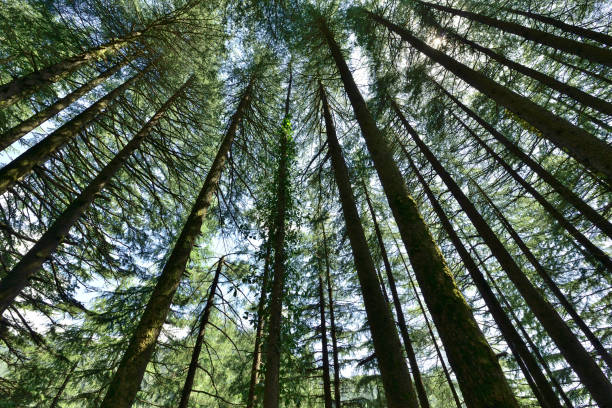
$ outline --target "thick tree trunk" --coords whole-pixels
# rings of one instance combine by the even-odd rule
[[[549,202],[528,182],[523,178],[479,137],[472,129],[453,113],[452,115],[485,150],[493,158],[511,175],[513,179],[525,189],[548,213],[554,219],[579,243],[585,248],[588,253],[596,259],[610,271],[612,272],[612,259],[608,256],[585,236],[558,210]]]
[[[572,318],[578,327],[583,333],[596,351],[609,368],[612,369],[612,357],[608,352],[601,342],[590,329],[578,313],[575,308],[563,293],[544,266],[538,260],[508,220],[485,192],[478,185],[474,183],[476,187],[492,209],[512,238],[516,243],[541,278],[546,284],[562,306]]]
[[[400,331],[409,362],[421,408],[429,408],[430,406],[422,379],[415,352],[409,334],[407,325],[397,290],[395,279],[392,272],[391,266],[385,246],[381,231],[377,220],[375,212],[368,193],[367,186],[363,183],[364,192],[368,208],[371,215],[377,240],[379,246],[389,285]]]
[[[104,58],[115,53],[141,36],[143,32],[133,32],[128,35],[120,39],[114,39],[105,44],[92,49],[49,66],[16,79],[4,85],[0,86],[0,109],[11,105],[46,86],[58,81],[85,64]]]
[[[340,371],[339,356],[337,340],[337,332],[335,320],[335,315],[333,297],[333,291],[332,286],[329,256],[324,221],[322,224],[323,243],[325,263],[326,283],[329,303],[330,325],[331,338],[332,342],[332,354],[334,366],[334,400],[336,408],[340,408],[341,404],[340,383]]]
[[[493,254],[523,297],[528,306],[536,316],[593,397],[602,406],[612,405],[612,386],[601,369],[551,305],[546,301],[521,270],[507,250],[484,219],[430,150],[422,141],[414,129],[409,124],[397,106],[393,104],[397,115],[415,143],[455,198]]]
[[[612,223],[587,204],[577,195],[563,184],[511,141],[503,135],[487,122],[445,89],[438,85],[441,90],[470,117],[486,130],[511,153],[525,164],[544,181],[548,184],[566,201],[571,204],[584,215],[584,216],[609,237],[612,238]]]
[[[92,121],[95,117],[106,109],[116,97],[125,91],[148,70],[148,68],[135,75],[113,90],[79,114],[23,153],[0,170],[0,194],[3,194],[19,180],[29,174],[35,166],[40,165],[47,161],[52,154],[77,135],[82,128]]]
[[[555,27],[567,32],[607,45],[612,47],[612,37],[604,33],[591,30],[582,27],[569,24],[557,19],[547,16],[531,12],[510,8],[502,8],[504,10],[536,20]]]
[[[189,399],[192,390],[199,359],[203,344],[206,327],[208,323],[213,306],[214,298],[224,261],[224,257],[221,257],[218,261],[218,263],[213,280],[209,289],[206,305],[202,314],[195,345],[194,346],[186,378],[181,393],[181,398],[179,404],[179,408],[188,408]]]
[[[612,66],[612,51],[592,45],[569,39],[545,32],[540,30],[527,27],[523,25],[511,22],[503,21],[480,14],[462,10],[456,9],[438,4],[416,0],[419,4],[426,8],[430,8],[458,16],[496,28],[505,32],[517,35],[531,41],[571,54],[584,58],[592,62],[599,63],[608,66]]]
[[[280,391],[279,381],[280,377],[282,305],[284,293],[285,271],[285,240],[286,232],[285,227],[288,203],[289,163],[289,136],[290,127],[289,110],[292,81],[292,75],[291,68],[289,68],[290,73],[285,104],[285,114],[281,128],[279,132],[280,151],[279,155],[278,174],[276,181],[276,207],[275,211],[273,245],[274,253],[273,276],[269,310],[269,327],[266,345],[266,368],[264,385],[263,408],[278,408]]]
[[[328,147],[335,179],[339,192],[340,201],[360,285],[370,331],[387,401],[387,407],[392,408],[418,408],[418,404],[415,391],[411,383],[408,369],[402,354],[401,345],[393,317],[387,302],[382,292],[357,209],[347,167],[343,157],[323,87],[320,85],[319,93],[323,103],[323,111]]]
[[[266,242],[266,248],[259,299],[257,311],[257,316],[254,347],[253,356],[253,360],[251,370],[249,388],[247,399],[246,408],[253,408],[256,401],[255,389],[259,380],[259,374],[261,363],[261,348],[264,326],[264,313],[267,300],[267,290],[269,275],[269,267],[271,251],[270,238],[273,233],[272,230],[269,230]]]
[[[318,278],[318,285],[320,320],[321,341],[322,353],[322,360],[324,401],[325,408],[332,408],[332,398],[331,391],[330,372],[328,346],[325,312],[325,302],[323,284],[321,276],[322,271],[320,269],[317,274]]]
[[[131,406],[136,396],[147,365],[153,352],[159,334],[168,314],[174,294],[177,289],[187,264],[191,251],[200,232],[202,224],[217,188],[226,159],[237,131],[238,126],[247,108],[251,102],[251,91],[256,77],[252,77],[245,91],[235,112],[231,117],[229,126],[197,198],[160,276],[138,325],[133,334],[127,349],[113,378],[100,408],[127,408]]]
[[[400,146],[404,152],[412,170],[415,174],[450,240],[457,251],[465,267],[470,275],[507,343],[520,366],[526,378],[532,385],[532,390],[542,406],[549,408],[561,408],[562,406],[544,375],[541,371],[535,359],[530,352],[496,298],[486,280],[462,243],[441,206],[427,183],[403,146],[400,142]]]
[[[68,233],[71,227],[76,223],[114,176],[123,166],[134,151],[139,147],[155,126],[182,93],[192,80],[188,80],[151,118],[143,127],[116,155],[83,190],[54,222],[30,250],[20,260],[0,283],[0,316],[7,309],[26,286],[31,276],[40,270],[46,259],[56,250]]]
[[[420,285],[441,337],[448,353],[449,359],[457,375],[462,392],[468,404],[474,406],[517,407],[517,403],[494,354],[479,328],[464,298],[460,293],[444,260],[408,189],[387,145],[365,103],[338,46],[324,20],[320,24],[320,29],[334,59],[359,124],[369,152],[373,161]]]
[[[436,27],[452,38],[471,47],[476,50],[488,56],[499,63],[522,74],[535,80],[560,93],[568,96],[585,106],[587,106],[604,114],[612,116],[612,103],[583,91],[577,88],[531,68],[511,60],[502,55],[497,53],[492,50],[440,26]]]
[[[73,103],[120,70],[123,66],[129,62],[129,59],[124,59],[119,63],[115,64],[112,68],[108,69],[96,77],[73,91],[64,97],[58,100],[49,106],[13,127],[0,136],[0,152],[22,137]]]
[[[416,49],[444,67],[473,87],[512,112],[535,128],[540,130],[543,136],[587,167],[592,169],[606,178],[608,182],[612,182],[612,161],[608,159],[612,156],[612,146],[574,125],[562,118],[555,115],[537,104],[490,79],[483,74],[472,69],[440,51],[429,46],[405,29],[376,14],[366,12],[372,19],[399,35],[403,40],[409,43]]]

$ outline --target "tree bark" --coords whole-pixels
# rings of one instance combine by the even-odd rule
[[[138,325],[133,334],[127,349],[113,378],[100,408],[128,408],[133,403],[141,383],[147,365],[153,353],[156,342],[170,308],[171,303],[187,264],[191,251],[200,232],[202,224],[217,188],[225,162],[240,123],[251,101],[251,92],[255,78],[253,75],[231,119],[225,135],[197,198],[160,276]]]
[[[533,392],[543,407],[552,408],[561,408],[562,406],[549,383],[518,333],[496,298],[486,280],[462,243],[437,199],[402,144],[400,146],[404,152],[411,168],[416,176],[450,240],[455,248],[488,308],[499,329],[520,366],[527,380],[531,382]]]
[[[410,125],[402,114],[397,105],[393,102],[394,110],[411,137],[455,198],[493,254],[523,297],[528,306],[536,316],[580,379],[587,388],[595,400],[602,406],[612,405],[612,386],[601,369],[551,305],[546,301],[521,270],[507,250],[480,214],[452,178]]]
[[[325,302],[323,286],[323,281],[321,277],[322,271],[319,270],[317,274],[318,278],[318,285],[320,320],[321,341],[322,353],[323,384],[324,396],[324,404],[325,408],[332,408],[332,401],[330,377],[330,373],[328,349],[327,331],[325,313]]]
[[[95,117],[106,109],[116,97],[125,91],[148,70],[148,68],[135,75],[113,90],[79,114],[23,153],[0,170],[0,195],[4,193],[18,181],[30,173],[35,166],[41,165],[49,159],[53,153],[78,134],[80,130],[93,120]]]
[[[221,257],[218,261],[218,263],[213,280],[210,287],[206,305],[202,315],[196,340],[193,350],[184,385],[181,392],[181,398],[179,404],[179,408],[187,408],[195,377],[196,372],[198,365],[199,358],[204,341],[205,330],[209,320],[213,305],[214,298],[224,261],[224,257]]]
[[[524,25],[500,20],[472,12],[456,9],[438,4],[417,0],[418,3],[424,7],[441,11],[468,19],[503,31],[509,33],[517,35],[531,41],[571,54],[584,58],[592,62],[599,63],[608,66],[612,66],[612,51],[599,47],[562,37],[539,30],[527,27]]]
[[[399,35],[403,40],[409,43],[416,49],[447,69],[473,87],[503,106],[536,129],[540,130],[543,136],[587,167],[602,175],[608,182],[612,184],[612,163],[609,159],[612,155],[612,146],[531,101],[490,79],[483,74],[468,67],[440,51],[429,46],[405,29],[376,14],[366,12],[371,19]]]
[[[418,408],[418,404],[415,391],[411,383],[408,369],[402,354],[401,345],[393,317],[387,302],[382,292],[357,209],[347,167],[336,135],[335,128],[323,86],[320,84],[319,91],[322,102],[328,148],[335,180],[339,191],[340,201],[360,285],[370,331],[387,401],[387,407],[392,408]]]
[[[4,108],[11,105],[46,86],[58,81],[85,64],[104,58],[115,53],[141,36],[143,32],[135,31],[120,39],[114,39],[102,45],[39,70],[15,79],[4,85],[0,86],[0,108]]]
[[[511,153],[525,164],[544,181],[548,184],[566,201],[571,204],[585,216],[592,223],[609,237],[612,238],[612,223],[587,204],[577,195],[563,184],[549,172],[498,131],[492,126],[445,89],[438,85],[441,90],[470,117],[486,130]]]
[[[459,291],[445,262],[406,185],[388,146],[380,132],[361,95],[339,47],[324,20],[320,20],[319,27],[334,59],[372,159],[407,250],[418,280],[448,354],[451,364],[455,370],[463,394],[469,406],[517,407],[517,403],[494,354],[476,323],[469,307]]]
[[[536,20],[555,27],[567,32],[607,45],[612,47],[612,37],[604,33],[569,24],[557,19],[547,16],[531,12],[510,8],[502,8],[504,10]]]
[[[368,193],[367,186],[363,183],[364,192],[368,208],[371,215],[378,244],[385,269],[387,278],[389,285],[400,331],[408,359],[419,401],[421,408],[429,408],[430,406],[422,379],[415,352],[409,334],[407,325],[397,290],[395,279],[392,272],[391,266],[380,229],[373,206]]]
[[[609,368],[612,369],[612,357],[608,352],[601,342],[587,325],[578,313],[575,308],[563,293],[544,266],[538,260],[508,220],[485,192],[475,182],[474,184],[506,229],[540,277],[546,284],[562,306],[572,318],[578,327],[583,333],[596,351]]]
[[[264,261],[260,294],[257,311],[257,316],[254,348],[249,387],[247,398],[246,408],[253,408],[256,401],[255,389],[258,383],[261,363],[261,348],[264,325],[264,314],[267,301],[267,290],[269,275],[269,267],[271,251],[270,236],[274,233],[269,229],[267,241],[266,242],[266,251]]]
[[[13,127],[0,136],[0,151],[4,150],[13,143],[21,138],[49,119],[63,110],[120,70],[123,66],[129,62],[128,57],[100,74],[95,78],[84,84],[67,95]]]
[[[288,187],[289,181],[289,140],[290,124],[289,109],[292,81],[292,71],[289,67],[290,74],[285,105],[285,114],[279,134],[280,150],[278,168],[278,175],[276,181],[276,202],[273,245],[274,253],[273,276],[269,310],[269,328],[266,345],[266,368],[264,385],[263,408],[279,408],[280,387],[279,383],[280,375],[281,341],[282,307],[286,269],[285,264],[286,253],[285,252],[286,220],[289,195]]]
[[[68,234],[71,227],[76,223],[114,176],[124,165],[133,152],[138,149],[155,126],[191,82],[189,79],[173,96],[169,98],[142,128],[117,154],[82,191],[53,223],[36,243],[21,259],[0,283],[0,316],[12,304],[14,300],[28,284],[28,280],[39,270],[47,259],[58,247]]]

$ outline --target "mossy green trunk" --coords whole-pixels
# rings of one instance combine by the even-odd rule
[[[98,174],[53,223],[36,243],[20,260],[0,283],[0,316],[8,308],[25,287],[32,275],[39,271],[45,261],[58,247],[68,234],[71,227],[76,223],[114,176],[123,166],[134,151],[139,148],[141,144],[190,82],[188,80],[151,118],[143,127]]]
[[[129,408],[135,399],[147,365],[154,350],[157,339],[168,314],[173,298],[184,272],[196,239],[200,234],[202,224],[217,188],[229,151],[244,113],[251,101],[251,92],[254,78],[252,78],[243,95],[234,114],[232,115],[228,128],[198,196],[157,282],[137,327],[134,332],[118,368],[112,379],[100,408]]]
[[[478,326],[467,303],[458,289],[446,263],[415,203],[392,156],[390,149],[378,128],[363,99],[339,48],[326,24],[322,21],[321,31],[335,61],[361,130],[394,217],[407,250],[426,302],[435,322],[446,349],[449,360],[457,376],[464,398],[469,406],[478,406],[517,407],[517,403],[492,350]]]

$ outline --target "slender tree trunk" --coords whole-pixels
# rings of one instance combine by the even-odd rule
[[[39,70],[15,79],[4,85],[0,86],[0,108],[4,108],[11,105],[33,93],[51,84],[60,80],[80,67],[90,62],[102,59],[114,54],[120,49],[131,43],[142,35],[142,32],[136,31],[122,38],[112,40],[102,45]]]
[[[321,276],[322,271],[318,270],[318,285],[320,317],[321,344],[322,350],[323,385],[324,395],[324,404],[325,408],[332,408],[332,400],[330,378],[330,373],[328,348],[327,332],[325,314],[325,302],[323,284]]]
[[[269,328],[266,345],[266,367],[264,387],[263,408],[279,408],[280,388],[279,384],[280,374],[282,306],[286,270],[285,265],[285,240],[286,232],[285,228],[288,201],[289,165],[289,148],[290,126],[289,111],[292,81],[291,67],[289,67],[290,74],[285,105],[285,114],[279,134],[280,147],[277,183],[273,246],[274,252],[273,277],[272,288],[270,298],[270,307]]]
[[[557,19],[547,16],[531,12],[510,8],[502,8],[504,10],[536,20],[555,27],[567,32],[607,45],[612,47],[612,37],[604,33],[569,24]]]
[[[566,408],[572,408],[573,404],[569,398],[565,393],[562,386],[559,383],[550,369],[549,365],[540,352],[538,348],[531,338],[531,337],[524,327],[521,321],[515,313],[513,308],[508,301],[492,276],[486,267],[485,264],[472,244],[470,244],[470,248],[478,261],[481,268],[485,271],[486,275],[497,293],[497,295],[504,305],[510,316],[514,322],[515,328],[516,326],[531,349],[532,353],[543,368],[563,401]]]
[[[53,399],[49,408],[57,408],[60,401],[61,397],[70,381],[79,364],[79,360],[78,360],[72,364],[70,368],[58,390]]]
[[[418,179],[444,229],[459,255],[465,267],[470,275],[507,343],[520,366],[527,380],[531,383],[533,392],[543,407],[554,408],[561,408],[562,406],[549,383],[518,333],[496,298],[486,280],[462,243],[441,206],[427,183],[410,157],[404,146],[400,143],[412,170]]]
[[[580,162],[606,178],[608,182],[612,182],[612,163],[609,159],[612,155],[612,146],[531,101],[490,79],[483,74],[468,67],[440,51],[429,46],[405,29],[376,14],[366,12],[371,19],[386,27],[434,61],[440,64],[470,85],[503,106],[523,120],[542,132],[542,136],[546,138]]]
[[[116,155],[83,190],[54,222],[30,250],[20,260],[0,283],[0,316],[12,304],[14,300],[27,285],[29,279],[42,268],[43,263],[56,250],[68,233],[71,227],[76,223],[114,176],[123,166],[134,151],[140,147],[142,143],[159,121],[182,93],[192,80],[188,80],[151,118],[143,127]]]
[[[100,408],[129,408],[133,402],[154,349],[159,334],[168,314],[174,294],[177,289],[187,264],[191,251],[200,232],[202,224],[217,188],[226,159],[237,131],[238,126],[247,108],[251,102],[251,91],[256,77],[252,77],[245,91],[235,112],[232,116],[226,133],[204,182],[203,186],[197,198],[160,276],[138,325],[133,334],[127,349],[113,378]]]
[[[608,352],[601,342],[580,316],[574,307],[551,277],[550,274],[538,260],[508,220],[485,192],[475,182],[474,184],[482,196],[483,196],[512,238],[516,243],[538,274],[546,284],[562,306],[571,317],[609,368],[612,369],[612,357]]]
[[[449,356],[449,360],[454,368],[466,401],[471,406],[517,407],[517,403],[494,354],[476,323],[469,307],[459,291],[445,262],[406,185],[388,146],[377,127],[343,57],[342,52],[325,22],[320,20],[320,29],[334,59],[361,130],[400,232],[427,303]]]
[[[407,325],[397,290],[395,279],[392,272],[391,266],[385,246],[381,231],[377,220],[375,212],[368,193],[367,186],[363,183],[364,192],[369,211],[371,215],[378,244],[380,249],[387,278],[391,292],[394,306],[396,313],[398,324],[406,352],[409,362],[421,408],[429,408],[430,406],[422,379],[415,352],[409,334]]]
[[[130,60],[126,58],[105,71],[96,77],[73,91],[64,97],[8,130],[4,134],[0,135],[0,152],[22,137],[27,134],[46,121],[73,103],[120,70]]]
[[[261,348],[264,326],[264,315],[267,298],[267,290],[269,275],[269,267],[271,251],[270,237],[274,233],[269,229],[267,241],[266,242],[266,251],[264,261],[264,266],[262,274],[261,288],[257,311],[256,332],[253,356],[248,394],[246,408],[253,408],[256,401],[255,389],[259,379],[259,374],[261,363]]]
[[[419,306],[422,315],[425,321],[427,329],[439,360],[440,361],[443,372],[457,408],[461,408],[462,406],[459,397],[447,366],[445,362],[441,351],[438,345],[432,328],[426,313],[426,310],[420,299],[417,289],[411,276],[409,268],[400,249],[397,239],[393,236],[394,242],[408,278],[415,297]]]
[[[336,408],[340,408],[341,404],[340,383],[340,369],[338,348],[337,339],[337,330],[336,328],[332,286],[328,248],[324,222],[322,224],[323,242],[325,265],[326,280],[329,304],[330,324],[330,328],[332,344],[332,354],[334,366],[334,400]]]
[[[571,204],[578,210],[591,222],[609,237],[612,238],[612,223],[587,204],[577,195],[563,184],[549,172],[498,131],[491,125],[442,87],[438,85],[441,90],[470,117],[486,130],[511,153],[525,164],[544,181],[548,184],[566,201]]]
[[[573,64],[570,62],[558,57],[555,53],[546,53],[545,55],[549,58],[561,64],[578,71],[588,76],[609,84],[612,84],[612,79],[600,74],[586,69],[577,65]]]
[[[493,158],[511,175],[513,179],[525,189],[548,213],[553,218],[579,243],[585,248],[588,253],[596,259],[610,271],[612,271],[612,259],[608,256],[585,236],[558,210],[549,202],[528,182],[523,178],[507,163],[494,151],[466,124],[461,119],[451,112],[452,115],[485,150]]]
[[[340,201],[360,285],[376,356],[389,408],[418,408],[418,404],[407,366],[402,356],[401,345],[393,317],[388,304],[382,292],[357,209],[347,167],[343,157],[323,87],[321,84],[319,90],[322,101],[328,147],[335,179],[339,192]]]
[[[437,28],[452,38],[488,56],[499,63],[524,75],[535,80],[560,93],[568,96],[585,106],[587,106],[604,114],[612,116],[612,103],[583,91],[577,88],[531,68],[511,60],[502,55],[497,53],[492,50],[466,38],[450,30],[436,24]]]
[[[205,308],[202,315],[196,340],[193,350],[184,385],[181,392],[181,398],[179,404],[179,408],[187,408],[195,377],[196,372],[198,365],[199,358],[204,341],[205,330],[208,323],[213,306],[214,298],[224,261],[224,257],[221,257],[218,261],[218,263],[213,280],[210,287]]]
[[[529,307],[544,327],[568,362],[576,372],[595,400],[602,406],[612,405],[612,386],[601,369],[551,305],[542,296],[525,275],[481,215],[426,145],[421,140],[416,132],[409,124],[395,103],[393,103],[396,114],[408,132],[428,161],[453,195],[493,254],[521,294]]]
[[[82,128],[92,121],[95,117],[106,109],[116,97],[125,91],[149,69],[145,69],[132,77],[100,99],[82,112],[23,153],[0,170],[0,194],[4,193],[10,188],[19,180],[29,174],[35,166],[41,165],[49,159],[52,154],[77,135]]]
[[[520,24],[500,20],[472,12],[456,9],[438,4],[416,0],[421,6],[441,11],[458,16],[496,28],[505,32],[517,35],[531,41],[571,54],[584,58],[592,62],[599,63],[608,66],[612,66],[612,51],[585,43],[565,38],[536,29],[530,28]]]

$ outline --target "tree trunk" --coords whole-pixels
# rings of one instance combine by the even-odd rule
[[[494,354],[479,328],[464,298],[460,293],[444,260],[408,189],[387,145],[364,101],[338,46],[324,20],[320,20],[320,29],[335,61],[367,146],[407,250],[416,275],[443,342],[467,403],[472,406],[517,407],[517,403]]]
[[[325,316],[325,303],[323,287],[323,281],[321,277],[322,271],[319,270],[317,274],[318,278],[318,285],[320,317],[321,344],[322,350],[323,385],[324,395],[324,404],[325,408],[332,408],[332,400],[330,378],[330,372],[328,350],[327,330]]]
[[[71,227],[76,223],[114,176],[123,166],[134,151],[140,147],[142,143],[159,121],[191,82],[189,79],[151,118],[143,127],[116,155],[83,190],[54,222],[30,250],[20,260],[0,283],[0,316],[7,309],[26,286],[32,275],[39,271],[46,260],[58,247],[68,234]]]
[[[72,364],[62,383],[59,388],[52,401],[49,408],[57,408],[62,395],[71,379],[79,364],[79,360],[78,360]]]
[[[64,97],[8,130],[4,134],[0,135],[0,151],[4,150],[13,143],[36,128],[37,127],[73,103],[120,70],[126,64],[131,60],[126,58],[119,63],[115,64],[112,68],[108,69],[96,77],[73,91]]]
[[[114,39],[105,44],[46,67],[42,69],[13,80],[5,85],[0,86],[0,108],[4,108],[9,106],[46,86],[58,81],[82,66],[92,61],[99,60],[115,53],[141,36],[142,32],[136,31],[120,39]]]
[[[264,261],[260,294],[257,311],[257,316],[255,336],[255,341],[253,355],[253,361],[251,369],[249,388],[247,399],[246,408],[253,408],[256,401],[255,388],[258,383],[261,363],[261,347],[264,325],[264,315],[267,298],[266,294],[269,276],[269,265],[271,249],[270,240],[270,236],[274,233],[269,229],[267,241],[266,242],[266,251]]]
[[[292,75],[291,68],[289,68],[290,73],[285,104],[285,114],[279,134],[280,148],[278,170],[278,176],[276,180],[276,209],[275,213],[273,246],[274,252],[273,279],[270,300],[270,307],[269,328],[266,345],[266,367],[264,387],[263,408],[279,408],[280,385],[279,387],[280,372],[282,303],[284,294],[285,271],[285,240],[286,232],[285,228],[288,201],[289,165],[289,145],[290,129],[289,109],[292,81]]]
[[[341,404],[340,383],[340,369],[338,348],[337,339],[337,331],[336,327],[331,277],[328,249],[324,221],[322,224],[323,243],[325,262],[326,280],[329,304],[330,322],[330,328],[332,343],[332,354],[334,366],[334,400],[336,408],[340,408]]]
[[[450,221],[427,183],[403,146],[400,142],[400,146],[404,152],[412,170],[418,179],[444,229],[480,293],[503,336],[520,366],[527,380],[532,383],[532,390],[542,406],[549,408],[561,408],[562,406],[546,378],[540,369],[535,359],[531,354],[493,293],[489,285],[455,231]]]
[[[601,249],[596,246],[573,225],[566,219],[562,213],[558,210],[549,202],[528,182],[523,178],[507,163],[480,138],[472,129],[451,111],[452,115],[485,150],[492,157],[511,175],[513,179],[525,189],[548,213],[553,218],[579,243],[586,249],[588,253],[596,259],[610,271],[612,271],[612,260]]]
[[[396,104],[393,104],[398,117],[414,141],[455,198],[493,254],[521,294],[529,307],[548,333],[568,362],[576,372],[595,400],[602,406],[612,405],[612,386],[598,365],[554,309],[551,304],[546,301],[523,273],[512,257],[480,214],[436,158],[405,119]]]
[[[475,183],[474,184],[480,193],[491,207],[508,232],[534,268],[540,277],[546,284],[562,306],[571,317],[609,368],[612,369],[612,357],[600,341],[591,330],[580,316],[574,307],[554,281],[547,270],[538,260],[507,219],[486,193]]]
[[[187,264],[191,251],[200,232],[203,221],[217,188],[226,159],[237,131],[238,126],[245,112],[251,101],[251,91],[256,77],[252,77],[235,112],[231,117],[229,126],[197,198],[160,276],[138,325],[133,334],[127,349],[113,378],[100,408],[129,408],[133,402],[140,386],[147,365],[150,359],[160,332],[170,308],[173,296],[177,289]]]
[[[411,371],[414,378],[414,382],[421,408],[429,408],[430,406],[422,379],[415,353],[409,334],[407,325],[397,290],[395,279],[392,272],[391,266],[385,246],[381,231],[379,227],[375,212],[368,193],[367,186],[363,183],[364,192],[369,211],[371,215],[374,226],[375,233],[380,250],[388,281],[392,296],[394,306],[396,313],[398,324],[410,366]]]
[[[119,95],[125,91],[148,70],[148,68],[135,75],[113,90],[79,114],[23,153],[0,170],[0,195],[4,193],[10,188],[19,180],[29,174],[35,166],[41,165],[49,159],[51,155],[79,133],[83,127],[90,123],[97,115],[104,111],[113,100]]]
[[[212,310],[214,298],[224,261],[224,257],[221,257],[218,261],[218,263],[213,280],[210,287],[205,308],[202,315],[196,340],[193,350],[184,385],[181,392],[181,399],[179,403],[179,408],[187,408],[195,377],[196,372],[198,365],[199,358],[204,341],[205,330]]]
[[[510,8],[505,8],[504,6],[503,10],[530,18],[558,28],[566,32],[572,33],[577,35],[612,47],[612,37],[606,34],[581,27],[565,23],[563,21],[547,16],[531,12]]]
[[[389,408],[419,408],[415,392],[410,380],[409,372],[405,361],[402,357],[401,345],[392,314],[388,304],[382,292],[356,206],[348,172],[335,131],[335,128],[323,86],[320,85],[319,91],[322,102],[328,148],[335,180],[338,188],[341,206],[357,272],[375,352]]]
[[[470,117],[479,124],[511,153],[525,164],[543,180],[548,184],[566,201],[571,204],[585,216],[592,223],[609,237],[612,238],[612,223],[587,204],[577,195],[558,180],[549,172],[498,131],[491,125],[442,87],[438,85],[441,90]]]
[[[436,49],[432,48],[405,29],[376,14],[366,12],[372,19],[399,35],[402,39],[424,54],[450,71],[470,85],[512,112],[535,128],[540,130],[543,136],[587,167],[602,175],[608,182],[612,184],[612,163],[609,159],[612,155],[612,146],[574,125],[562,118],[557,116],[526,98],[512,91]]]
[[[571,54],[584,58],[590,61],[612,67],[612,51],[585,43],[565,38],[536,29],[530,28],[520,24],[499,20],[480,14],[448,7],[438,4],[416,0],[419,4],[426,8],[430,8],[458,16],[496,28],[505,32],[517,35],[531,41]]]

